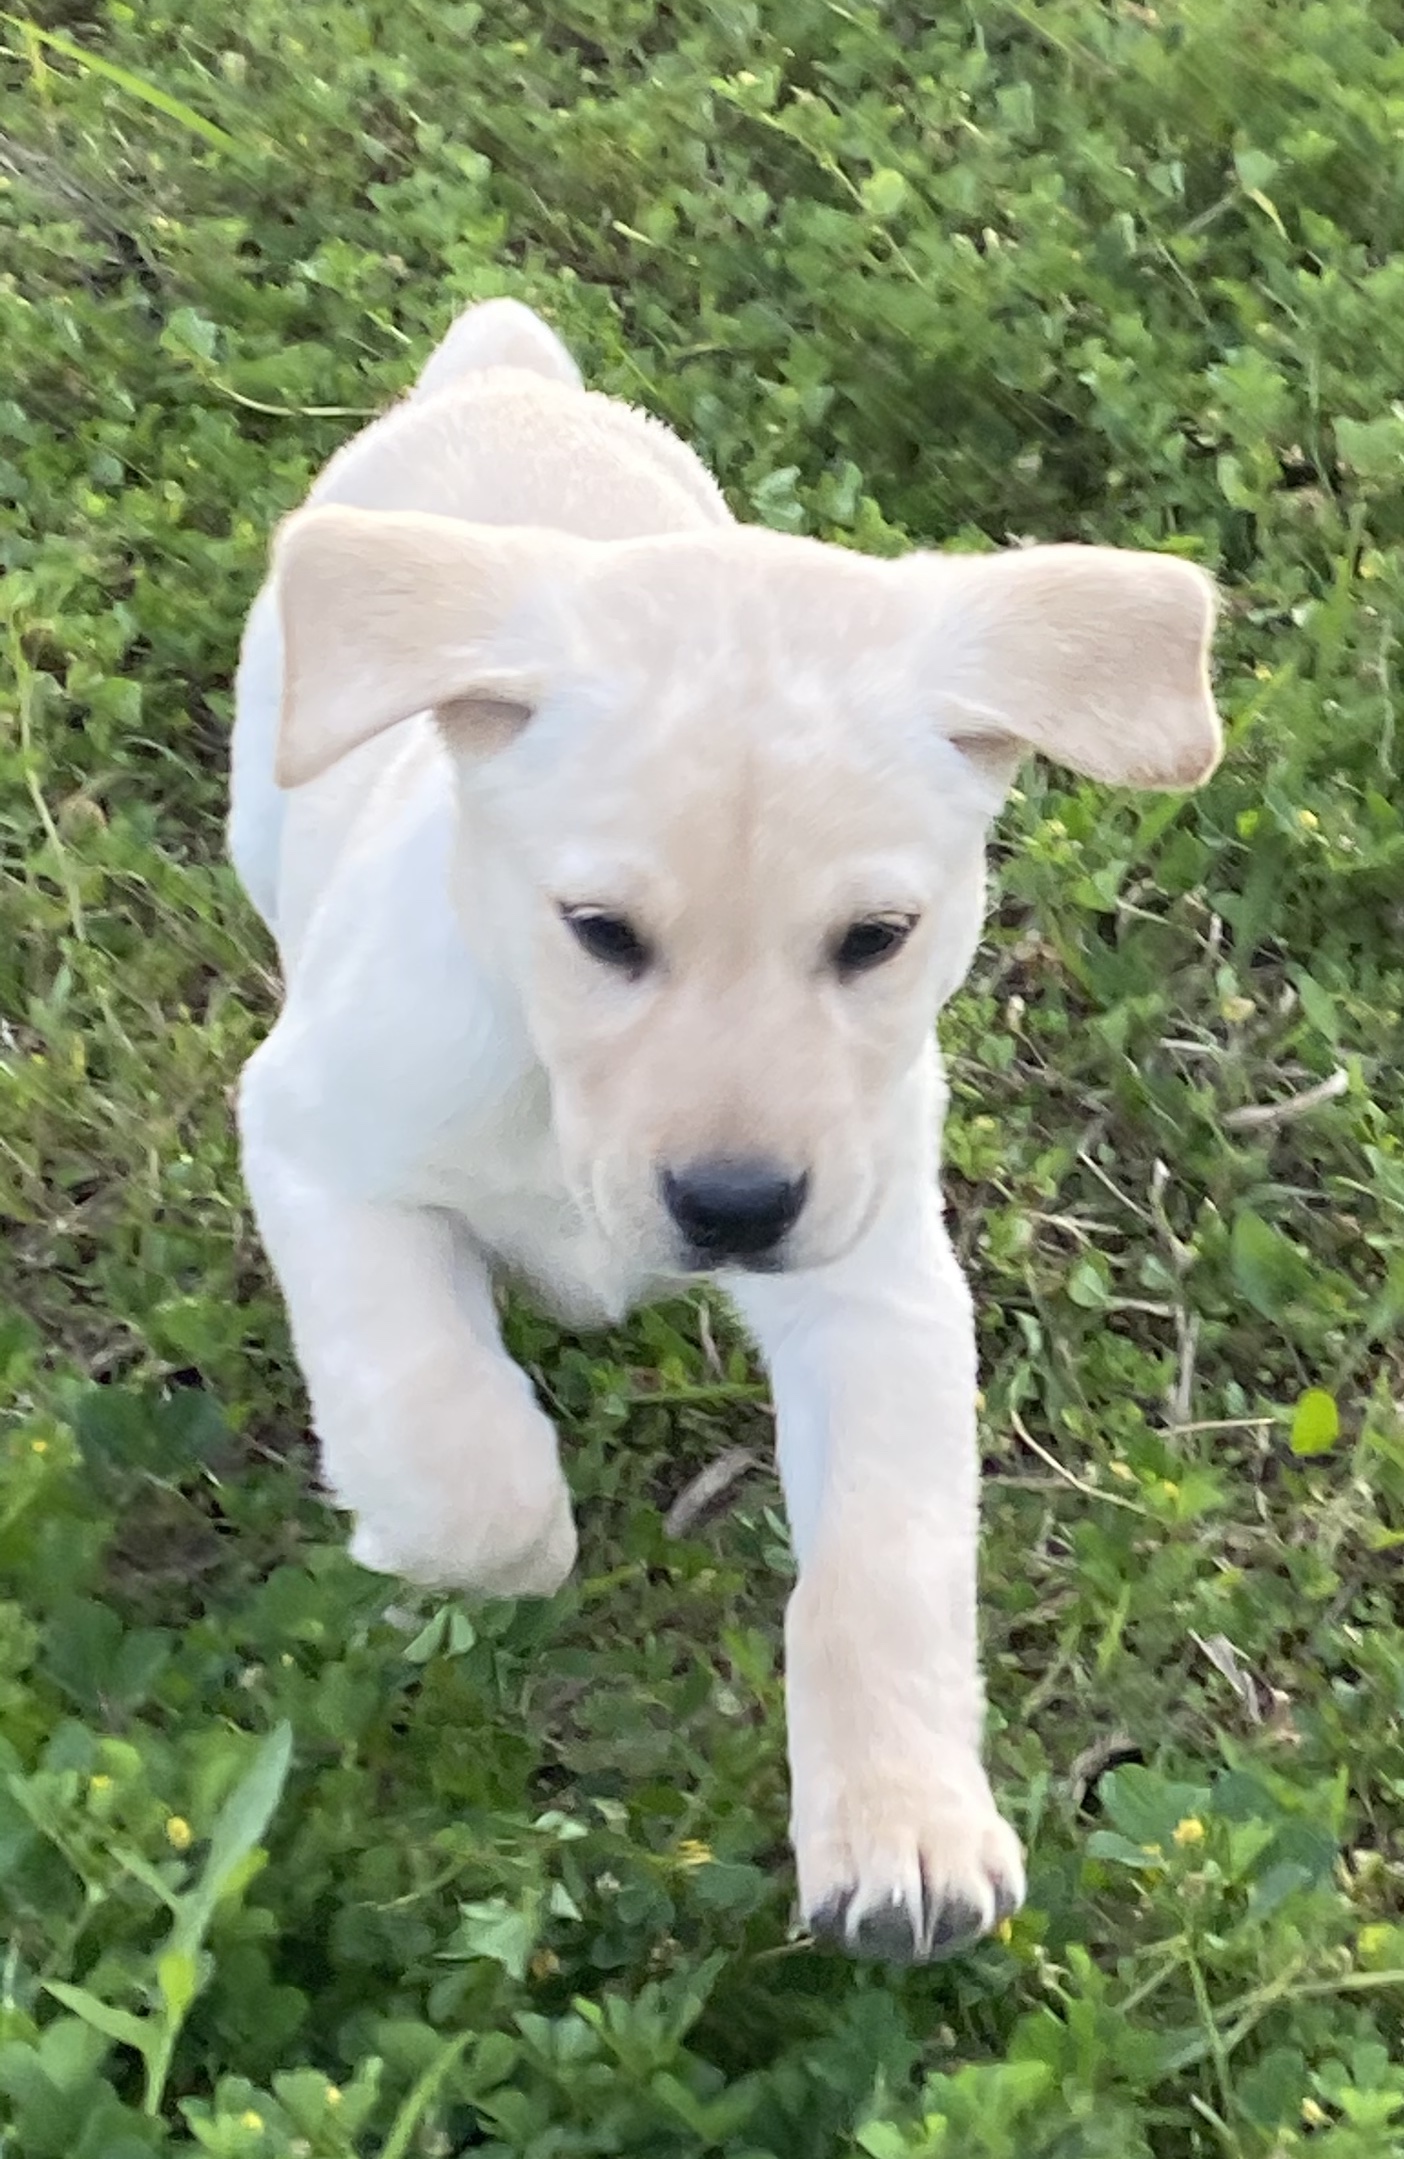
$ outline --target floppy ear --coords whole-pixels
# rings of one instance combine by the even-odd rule
[[[1207,574],[1175,557],[1148,552],[1068,545],[1016,549],[992,556],[925,556],[921,568],[936,596],[938,618],[932,658],[938,674],[942,727],[952,740],[1008,777],[1019,746],[1027,746],[1095,780],[1150,789],[1189,789],[1206,780],[1222,755],[1222,733],[1209,682],[1208,662],[1215,612],[1215,588]]]
[[[421,513],[382,513],[332,505],[300,511],[284,522],[274,546],[273,572],[284,647],[283,698],[274,776],[281,787],[296,787],[320,775],[345,754],[402,719],[432,707],[449,724],[480,727],[485,741],[505,739],[524,721],[545,687],[541,667],[515,650],[503,631],[571,548],[564,536],[518,528],[479,526]]]

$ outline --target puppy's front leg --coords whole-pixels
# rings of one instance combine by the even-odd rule
[[[1024,1892],[1019,1844],[996,1810],[980,1756],[983,1709],[976,1632],[978,1474],[975,1346],[969,1295],[932,1192],[906,1196],[843,1263],[810,1273],[728,1282],[773,1372],[781,1466],[800,1571],[785,1621],[793,1836],[803,1914],[814,1930],[858,1953],[925,1962],[958,1948],[1015,1910]]]
[[[256,1058],[246,1074],[239,1104],[244,1173],[262,1238],[285,1296],[297,1355],[308,1386],[327,1483],[358,1519],[351,1550],[364,1565],[429,1585],[465,1587],[485,1595],[547,1595],[559,1587],[575,1562],[575,1533],[554,1430],[533,1399],[529,1381],[501,1346],[486,1267],[455,1218],[436,1210],[369,1205],[342,1197],[311,1174],[292,1151],[277,1142]]]

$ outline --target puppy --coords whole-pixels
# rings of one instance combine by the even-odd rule
[[[979,1936],[1021,1901],[1022,1857],[982,1769],[976,1625],[976,1360],[970,1299],[942,1219],[937,1156],[945,1093],[932,1022],[970,966],[983,914],[985,835],[1026,749],[1106,783],[1181,790],[1210,774],[1222,744],[1206,673],[1214,594],[1204,574],[1170,556],[1067,546],[885,561],[736,524],[702,464],[663,425],[584,387],[566,350],[527,309],[495,300],[460,317],[406,400],[336,455],[281,534],[245,633],[237,687],[230,848],[244,886],[278,942],[286,984],[281,1017],[242,1075],[239,1115],[246,1182],[288,1309],[330,1487],[357,1519],[352,1551],[369,1568],[485,1594],[548,1595],[570,1572],[577,1544],[555,1433],[499,1339],[492,1282],[509,1275],[572,1324],[599,1324],[703,1274],[725,1285],[774,1382],[781,1470],[799,1571],[786,1619],[789,1752],[800,1904],[811,1929],[858,1953],[927,1961]]]

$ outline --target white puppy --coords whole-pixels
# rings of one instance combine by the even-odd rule
[[[793,1817],[802,1909],[813,1928],[860,1952],[928,1959],[991,1927],[1023,1894],[1020,1848],[995,1808],[983,1767],[976,1631],[976,1363],[970,1300],[942,1220],[936,1171],[944,1092],[932,1021],[968,970],[982,919],[985,833],[1025,747],[1107,782],[1184,789],[1206,778],[1221,750],[1206,671],[1213,588],[1197,569],[1160,555],[1065,547],[887,562],[734,524],[709,474],[664,426],[584,388],[565,349],[526,309],[498,300],[458,320],[411,396],[337,455],[281,535],[244,639],[233,750],[232,856],[283,957],[284,1010],[242,1079],[240,1118],[247,1185],[287,1303],[331,1487],[357,1518],[353,1552],[370,1567],[485,1593],[548,1594],[571,1569],[576,1539],[554,1431],[499,1341],[492,1280],[514,1276],[559,1314],[596,1323],[701,1272],[719,1275],[767,1359],[799,1576],[785,1622]]]

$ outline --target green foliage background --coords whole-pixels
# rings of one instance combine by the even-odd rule
[[[675,0],[324,0],[48,1],[33,22],[0,22],[0,598],[9,681],[0,698],[0,1883],[11,1940],[0,1983],[0,2149],[21,2159],[650,2155],[650,2159],[1186,2159],[1198,2154],[1376,2159],[1404,2150],[1401,1675],[1404,848],[1394,681],[1404,539],[1404,14],[1394,0]],[[852,1967],[791,1939],[776,1626],[789,1575],[760,1388],[719,1312],[689,1305],[585,1342],[516,1314],[513,1337],[567,1430],[586,1543],[580,1579],[549,1607],[411,1607],[352,1566],[313,1488],[300,1394],[235,1172],[227,1088],[271,1012],[270,957],[219,856],[230,669],[270,528],[338,440],[400,389],[458,304],[501,291],[543,308],[599,385],[660,412],[700,448],[741,515],[867,549],[1076,537],[1179,549],[1225,581],[1220,681],[1231,753],[1202,797],[1143,804],[1030,769],[1005,821],[987,950],[944,1031],[955,1085],[950,1194],[982,1309],[990,1480],[985,1567],[994,1772],[1032,1851],[1031,1902],[1006,1939],[926,1975]],[[659,1509],[724,1444],[756,1456],[721,1516],[669,1540]],[[1332,1081],[1299,1116],[1255,1116]]]

